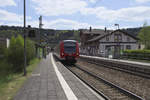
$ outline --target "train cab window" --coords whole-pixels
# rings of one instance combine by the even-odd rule
[[[75,53],[76,51],[76,42],[64,42],[64,52],[67,53]]]

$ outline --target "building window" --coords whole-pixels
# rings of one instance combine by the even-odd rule
[[[118,39],[117,38],[117,34],[114,34],[114,40],[116,43]]]
[[[106,41],[109,41],[109,36],[106,36]]]
[[[138,48],[139,49],[141,49],[141,45],[139,43]]]
[[[131,49],[131,45],[126,45],[126,49],[130,49],[129,50]]]
[[[118,41],[121,42],[122,40],[122,35],[120,34],[118,34]]]
[[[130,42],[130,37],[127,36],[127,42]]]
[[[115,34],[114,37],[114,41],[117,42],[121,42],[122,40],[122,35],[120,34]]]

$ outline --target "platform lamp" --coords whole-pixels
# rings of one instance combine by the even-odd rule
[[[24,32],[23,30],[24,34],[24,69],[23,67],[24,74],[22,75],[26,76],[27,72],[26,71],[27,60],[26,59],[26,0],[24,0]]]

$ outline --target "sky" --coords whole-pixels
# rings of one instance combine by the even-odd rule
[[[142,27],[144,22],[148,23],[149,26],[150,22],[150,0],[26,0],[26,11],[27,19],[26,23],[27,25],[31,25],[33,27],[38,27],[39,25],[39,16],[42,15],[43,21],[43,28],[54,29],[87,29],[91,26],[94,29],[104,29],[105,26],[109,29],[117,29],[117,27],[113,25],[115,24],[119,24],[120,28],[127,28]],[[19,26],[23,26],[23,0],[0,0],[0,25]]]

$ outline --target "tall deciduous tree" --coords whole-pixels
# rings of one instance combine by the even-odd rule
[[[141,28],[139,35],[138,33],[138,38],[139,38],[141,43],[145,45],[145,49],[150,49],[150,26],[147,26],[147,23],[145,22],[142,29]]]

